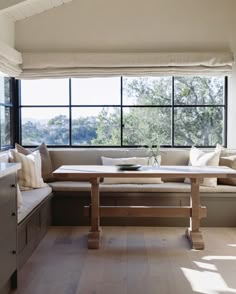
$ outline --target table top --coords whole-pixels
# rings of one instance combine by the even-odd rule
[[[53,172],[54,176],[59,179],[80,178],[86,178],[109,177],[145,177],[173,177],[171,178],[184,177],[195,178],[216,177],[225,178],[236,177],[236,170],[227,167],[221,166],[206,166],[202,167],[184,166],[162,166],[158,167],[146,166],[142,166],[139,170],[131,171],[121,171],[118,166],[87,165],[64,165],[59,168]]]

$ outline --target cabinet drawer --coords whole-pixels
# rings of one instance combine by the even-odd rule
[[[16,234],[17,219],[16,210],[16,206],[14,202],[12,201],[7,201],[9,202],[5,202],[4,205],[1,206],[0,213],[1,217],[0,228],[0,239],[1,241],[1,236],[11,232],[11,234],[17,235]],[[1,247],[1,242],[0,245]]]
[[[8,281],[10,276],[12,275],[16,268],[16,234],[11,232],[6,233],[8,234],[0,235],[0,262],[1,260],[0,266],[0,288]]]
[[[0,179],[0,211],[2,211],[3,207],[7,202],[12,201],[16,206],[16,179],[15,175],[10,175],[8,176]]]

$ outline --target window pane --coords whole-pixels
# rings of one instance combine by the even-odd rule
[[[21,80],[21,105],[68,105],[69,101],[69,79],[43,79],[39,80]]]
[[[224,122],[223,118],[224,114],[224,107],[185,107],[187,108],[176,107],[174,114],[174,137],[175,145],[179,145],[190,146],[194,145],[203,146],[214,146],[218,143],[220,144],[224,144],[223,136],[224,126]]]
[[[0,103],[4,103],[7,104],[11,103],[10,82],[10,78],[6,77],[0,76]]]
[[[22,108],[21,117],[22,115],[22,145],[37,145],[43,142],[49,145],[69,145],[69,108],[40,108],[42,107],[35,108]]]
[[[72,105],[120,105],[120,95],[121,97],[120,90],[120,81],[121,83],[120,77],[114,77],[110,78],[92,78],[72,79],[71,83],[72,91]]]
[[[195,77],[174,77],[174,86],[175,92],[174,103],[181,105],[185,104],[192,105],[200,105],[200,104],[204,105],[208,104],[209,105],[220,105],[224,104],[224,77],[215,77],[197,76]]]
[[[137,78],[123,77],[123,101],[124,105],[171,105],[172,83],[172,77],[135,77]]]
[[[164,108],[166,107],[158,108],[154,108],[136,107],[134,108],[130,107],[124,109],[124,113],[123,118],[124,123],[123,134],[124,134],[123,141],[123,145],[149,145],[150,143],[153,145],[157,144],[166,145],[171,145],[171,108]]]
[[[120,145],[120,108],[110,107],[99,107],[89,108],[85,107],[81,108],[77,107],[72,109],[72,144],[75,145]]]
[[[1,121],[0,119],[1,131],[1,147],[12,145],[11,138],[11,108],[9,107],[0,106],[0,115]]]

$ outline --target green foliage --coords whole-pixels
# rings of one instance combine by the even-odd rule
[[[94,117],[90,116],[88,117],[81,117],[77,119],[73,119],[72,122],[72,143],[75,145],[81,145],[92,144],[92,141],[95,136],[96,138],[97,128],[97,119]]]
[[[134,104],[139,105],[171,105],[171,93],[172,85],[171,87],[172,82],[171,77],[158,78],[144,77],[140,77],[138,78],[123,78],[123,96],[127,98],[127,104],[130,104],[130,100],[134,101]]]
[[[96,136],[92,141],[92,145],[119,145],[120,143],[120,109],[116,108],[115,107],[114,112],[110,112],[109,109],[104,107],[100,113],[99,114],[97,120],[97,125]]]

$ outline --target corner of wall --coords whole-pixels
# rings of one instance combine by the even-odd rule
[[[0,14],[0,41],[1,41],[6,44],[13,48],[15,47],[15,22],[6,16]]]

